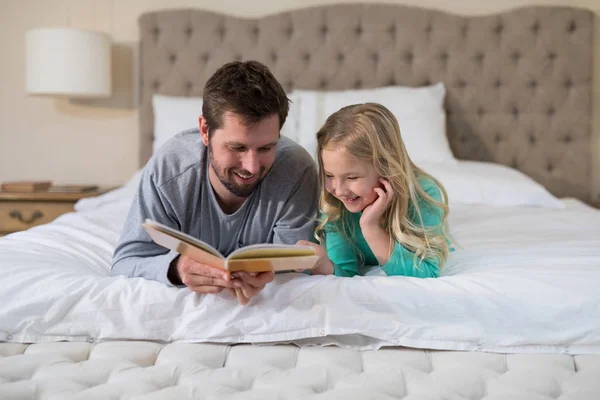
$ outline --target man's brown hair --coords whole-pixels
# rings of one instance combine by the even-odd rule
[[[228,111],[236,115],[245,125],[253,125],[264,118],[275,114],[279,115],[279,124],[280,130],[286,120],[289,109],[289,101],[283,88],[265,65],[257,61],[238,61],[228,63],[220,67],[209,79],[204,87],[202,112],[208,126],[209,135],[223,126],[223,114]]]

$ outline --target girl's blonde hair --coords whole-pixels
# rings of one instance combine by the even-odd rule
[[[371,162],[379,176],[389,181],[393,190],[393,199],[381,218],[381,225],[390,235],[397,242],[414,253],[419,262],[426,260],[439,262],[440,270],[447,259],[449,249],[446,223],[448,212],[447,192],[440,182],[415,165],[410,158],[402,140],[398,122],[392,113],[383,105],[375,103],[361,104],[346,106],[330,116],[317,134],[317,154],[319,167],[320,197],[320,209],[322,216],[317,225],[316,236],[322,245],[325,239],[325,225],[330,222],[353,244],[352,233],[357,227],[346,226],[344,221],[351,221],[346,217],[348,212],[341,201],[325,190],[325,174],[322,157],[322,150],[342,149],[355,158]],[[442,226],[424,227],[419,202],[442,212]],[[430,179],[437,185],[442,194],[442,202],[438,201],[427,194],[419,183],[418,178]],[[411,214],[414,218],[418,223],[413,222]]]

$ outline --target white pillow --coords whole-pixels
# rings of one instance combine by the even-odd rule
[[[192,128],[198,127],[198,119],[202,114],[202,109],[203,99],[200,97],[184,97],[170,96],[155,94],[152,99],[154,114],[154,130],[153,153],[168,140],[181,131]],[[290,106],[290,112],[285,124],[280,133],[296,140],[295,130],[298,124],[298,114],[294,108],[294,102]],[[293,100],[293,96],[289,95],[288,97]]]
[[[187,129],[198,127],[198,119],[202,114],[202,109],[203,99],[200,97],[180,97],[155,94],[152,99],[154,114],[154,130],[153,153],[168,140],[180,132]]]
[[[365,89],[338,91],[323,91],[295,90],[293,94],[299,108],[301,122],[299,128],[297,141],[305,147],[314,157],[316,146],[316,132],[321,128],[327,117],[346,105],[369,102],[383,103],[398,119],[402,137],[411,158],[416,162],[455,163],[456,159],[451,150],[446,133],[446,116],[444,108],[444,100],[446,91],[443,83],[438,83],[433,85],[415,88],[411,87],[395,86]]]
[[[457,203],[502,206],[529,206],[549,208],[564,208],[564,204],[543,186],[530,177],[515,169],[497,163],[469,161],[459,161],[453,164],[419,163],[419,167],[440,181],[447,191],[449,204]]]

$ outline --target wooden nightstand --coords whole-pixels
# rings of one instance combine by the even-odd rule
[[[89,191],[82,193],[63,193],[41,192],[26,193],[6,192],[0,191],[0,236],[10,233],[27,229],[32,227],[50,222],[62,214],[70,212],[74,210],[73,206],[81,198],[97,196],[111,189],[112,188],[100,188],[100,189]]]

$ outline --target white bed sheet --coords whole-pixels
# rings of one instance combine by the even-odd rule
[[[227,295],[200,296],[185,289],[167,287],[157,282],[109,276],[110,261],[137,182],[137,176],[125,187],[99,197],[80,201],[77,205],[78,212],[64,215],[52,223],[0,238],[0,340],[11,342],[86,341],[91,342],[120,339],[153,340],[161,342],[294,343],[301,345],[335,345],[356,349],[371,349],[397,345],[419,348],[519,353],[600,354],[600,212],[575,200],[563,200],[566,208],[500,207],[453,204],[450,216],[451,231],[461,247],[452,255],[440,279],[424,279],[376,276],[344,278],[282,274],[246,307]]]

